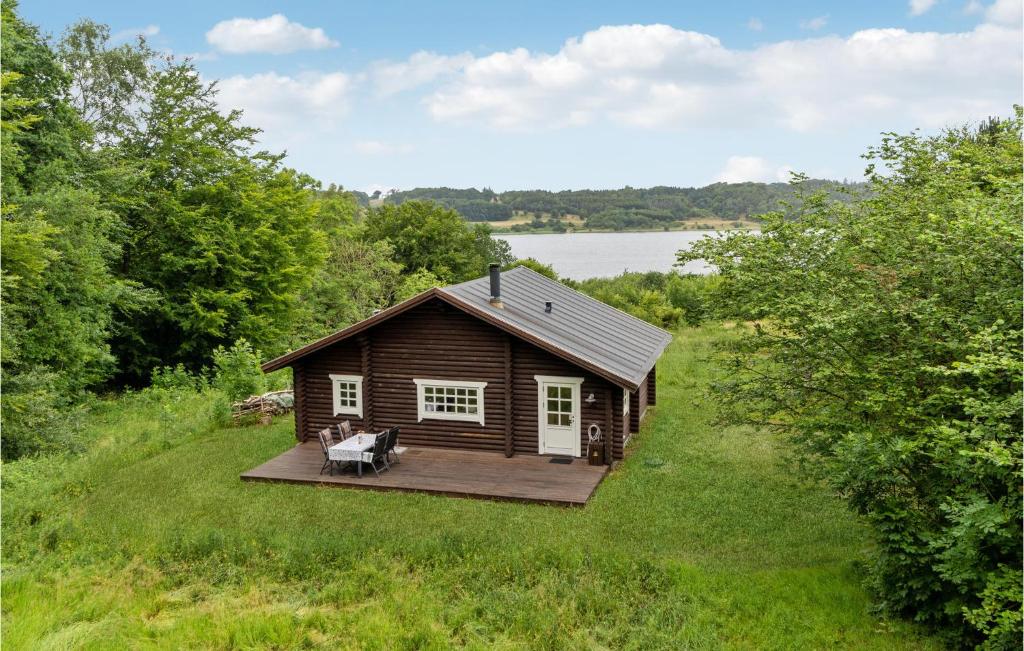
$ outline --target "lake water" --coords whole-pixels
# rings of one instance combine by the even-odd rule
[[[707,236],[714,236],[716,231],[663,231],[658,232],[536,234],[504,234],[494,236],[508,241],[515,258],[530,257],[552,266],[559,275],[577,280],[618,275],[625,271],[638,272],[655,271],[666,272],[671,270],[676,261],[676,252],[688,248],[695,242]],[[683,273],[707,274],[710,270],[709,266],[699,261],[688,263],[679,270]]]

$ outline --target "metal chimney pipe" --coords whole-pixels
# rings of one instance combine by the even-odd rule
[[[503,309],[503,304],[501,299],[500,286],[500,267],[498,263],[489,263],[490,295],[489,303],[496,308]]]

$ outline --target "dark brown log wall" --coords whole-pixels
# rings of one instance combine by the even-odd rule
[[[647,378],[647,395],[648,405],[656,405],[656,363],[649,372]]]
[[[648,407],[648,382],[646,378],[640,385],[637,390],[633,392],[631,396],[630,417],[630,428],[633,433],[639,432],[640,425]]]
[[[365,420],[333,414],[331,373],[364,375],[363,417],[371,417],[374,429],[399,425],[403,443],[508,453],[507,442],[515,454],[538,454],[538,386],[534,375],[584,377],[581,394],[581,455],[586,453],[588,427],[596,422],[606,437],[613,430],[612,447],[616,458],[622,458],[622,389],[523,340],[513,337],[440,301],[431,301],[386,321],[363,333],[363,339],[342,341],[295,362],[296,418],[296,437],[303,441],[327,426],[348,418],[356,430],[371,426]],[[484,392],[485,425],[466,421],[418,420],[415,378],[478,381],[488,382]],[[613,394],[613,428],[609,427],[605,417],[606,388]],[[511,377],[511,392],[506,392],[506,377]],[[584,400],[593,392],[595,400],[591,405]],[[511,424],[507,418],[509,402],[512,410]]]

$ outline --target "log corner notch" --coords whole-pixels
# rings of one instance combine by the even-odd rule
[[[510,338],[507,334],[503,337],[504,351],[504,387],[505,409],[505,430],[504,450],[506,458],[514,456],[513,425],[513,370],[512,347]]]

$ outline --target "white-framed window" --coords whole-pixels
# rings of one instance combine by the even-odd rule
[[[623,390],[623,416],[628,415],[630,411],[630,399],[631,393],[627,390]]]
[[[484,388],[487,382],[460,381],[429,379],[414,379],[417,389],[418,417],[419,421],[426,419],[469,421],[484,425]]]
[[[353,415],[359,418],[363,417],[362,402],[362,386],[363,380],[362,376],[355,375],[329,374],[332,382],[333,406],[334,415]]]

